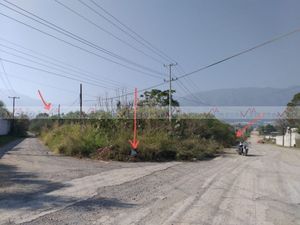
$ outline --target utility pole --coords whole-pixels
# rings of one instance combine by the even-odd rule
[[[172,64],[164,65],[164,67],[168,67],[169,69],[169,81],[168,79],[169,85],[169,108],[168,112],[169,110],[168,116],[170,123],[172,119],[172,81],[177,80],[173,78],[172,77],[172,67],[177,65],[177,63],[170,63]]]
[[[15,123],[15,101],[16,99],[20,99],[20,97],[12,96],[13,97],[9,96],[8,98],[12,99],[13,103],[13,107],[12,120],[12,131],[14,131]]]
[[[60,118],[60,103],[58,106],[58,118]]]
[[[80,102],[80,118],[81,120],[83,116],[82,105],[82,84],[80,84],[80,96],[79,94]]]

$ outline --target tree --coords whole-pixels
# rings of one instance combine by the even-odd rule
[[[80,111],[74,111],[76,112],[71,111],[73,112],[67,112],[69,113],[65,114],[63,118],[66,119],[79,119],[81,118],[81,114]],[[87,117],[87,114],[84,112],[82,112],[82,116],[83,118]]]
[[[10,113],[9,112],[5,107],[4,103],[0,100],[0,117],[5,118],[6,118],[10,117]]]
[[[268,124],[264,126],[265,125],[263,125],[258,128],[260,134],[264,135],[268,135],[272,133],[272,132],[276,132],[277,130],[275,126],[271,124]]]
[[[141,97],[141,100],[139,102],[139,106],[147,106],[151,107],[162,106],[160,107],[168,106],[169,104],[169,90],[166,90],[162,91],[158,89],[153,89],[150,91],[145,91],[143,95],[139,96]],[[171,90],[172,94],[171,105],[174,106],[179,106],[179,102],[178,101],[173,99],[173,95],[176,91],[175,90]]]
[[[286,109],[284,113],[284,116],[281,122],[285,127],[284,129],[286,129],[288,127],[293,127],[298,128],[299,131],[300,129],[300,93],[296,93],[293,98],[287,105]]]
[[[169,105],[169,92],[168,90],[162,91],[157,89],[153,89],[150,91],[146,91],[140,96],[141,100],[137,103],[140,108],[138,113],[140,118],[154,119],[155,118],[166,118],[168,115],[168,110],[167,106]],[[174,100],[173,95],[172,96],[171,103],[172,106],[179,106],[179,102],[176,100]],[[175,91],[176,90],[172,90],[172,95]]]
[[[18,136],[26,136],[28,131],[30,122],[28,116],[24,114],[22,114],[15,118],[13,133],[11,134]]]
[[[38,113],[40,114],[36,115],[36,119],[42,119],[49,118],[49,114],[47,113]]]

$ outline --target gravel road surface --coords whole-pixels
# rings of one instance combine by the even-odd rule
[[[256,144],[258,137],[254,135],[251,139],[251,145],[248,157],[238,156],[234,150],[230,150],[225,154],[212,160],[197,162],[139,163],[105,162],[72,158],[54,155],[35,138],[30,138],[14,142],[0,149],[0,224],[140,224],[183,224],[224,225],[228,224],[235,225],[300,225],[300,150],[295,150],[264,144]]]

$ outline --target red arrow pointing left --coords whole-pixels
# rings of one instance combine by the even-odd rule
[[[51,103],[47,103],[44,99],[39,89],[38,92],[40,98],[44,105],[44,107],[46,110],[50,110],[51,108]]]

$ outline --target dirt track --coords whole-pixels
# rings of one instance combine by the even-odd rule
[[[98,162],[57,156],[47,153],[47,149],[36,139],[27,139],[20,143],[0,150],[0,224],[12,223],[39,224],[221,224],[265,225],[274,224],[290,225],[300,224],[300,151],[287,149],[269,145],[257,145],[254,136],[248,157],[239,156],[232,150],[223,156],[207,161],[188,163],[138,163]]]

